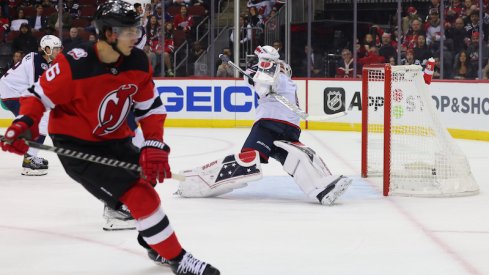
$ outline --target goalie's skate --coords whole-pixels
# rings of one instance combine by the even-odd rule
[[[321,204],[326,205],[333,205],[337,198],[339,198],[346,190],[351,184],[353,179],[342,176],[340,176],[335,180],[328,185],[324,190],[317,195],[317,199],[319,200]]]
[[[45,159],[27,154],[24,157],[22,165],[23,169],[21,173],[22,175],[29,176],[39,176],[46,175],[48,167],[47,162]]]
[[[104,217],[106,221],[105,225],[103,226],[103,230],[107,231],[124,230],[132,230],[136,229],[136,223],[134,219],[131,215],[129,211],[124,205],[117,210],[115,210],[105,205],[104,210]]]
[[[183,257],[180,261],[170,261],[170,266],[174,274],[181,275],[220,275],[220,271],[211,265],[193,257],[190,253],[186,252]]]

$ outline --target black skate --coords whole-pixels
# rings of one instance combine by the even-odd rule
[[[22,164],[23,170],[20,174],[27,176],[39,176],[46,175],[48,167],[47,163],[49,163],[45,159],[27,154],[25,155],[24,156],[23,162]]]
[[[189,253],[186,251],[183,257],[180,261],[170,261],[170,267],[174,274],[179,275],[220,275],[220,271],[211,265],[195,258]]]
[[[352,183],[352,179],[347,177],[341,176],[335,180],[328,185],[322,192],[317,195],[317,199],[319,200],[321,204],[326,205],[333,205],[337,198],[341,196],[351,184]]]
[[[169,265],[170,263],[170,261],[162,257],[154,250],[150,248],[150,249],[146,250],[148,251],[148,256],[155,264],[160,265]]]

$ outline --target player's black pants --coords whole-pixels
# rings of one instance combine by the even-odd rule
[[[283,164],[287,155],[286,151],[274,145],[273,142],[277,140],[284,140],[292,142],[298,142],[301,132],[300,128],[295,125],[289,123],[276,120],[266,119],[261,119],[254,124],[249,135],[246,140],[242,148],[242,151],[258,150],[260,157],[262,163],[268,163],[268,158],[271,157]]]
[[[101,200],[111,207],[115,209],[120,205],[119,198],[130,188],[136,183],[140,176],[138,172],[77,159],[62,156],[58,156],[67,174],[73,179],[82,185],[88,191],[97,198]],[[132,143],[130,138],[119,140],[114,140],[103,142],[89,142],[62,135],[51,135],[53,143],[56,147],[68,149],[127,162],[137,164],[139,160],[139,151]]]

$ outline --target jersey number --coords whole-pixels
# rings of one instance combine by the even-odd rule
[[[60,74],[59,63],[56,63],[47,70],[46,71],[46,77],[47,81],[49,81],[53,80],[56,76]]]

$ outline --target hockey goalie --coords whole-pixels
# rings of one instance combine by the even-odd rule
[[[322,159],[310,148],[306,146],[299,141],[301,130],[299,126],[300,116],[269,95],[275,93],[284,97],[292,103],[298,105],[296,84],[291,80],[291,70],[289,65],[279,59],[279,55],[276,49],[270,46],[258,46],[254,53],[258,58],[258,63],[247,70],[245,80],[259,96],[258,106],[256,110],[256,120],[242,148],[240,153],[226,156],[221,159],[210,162],[199,167],[181,172],[185,177],[185,181],[180,182],[179,189],[177,193],[183,197],[213,197],[228,193],[236,189],[246,187],[248,182],[262,179],[261,163],[268,163],[270,157],[280,162],[285,170],[308,197],[326,205],[332,205],[338,197],[346,191],[352,180],[345,176],[332,175]]]

